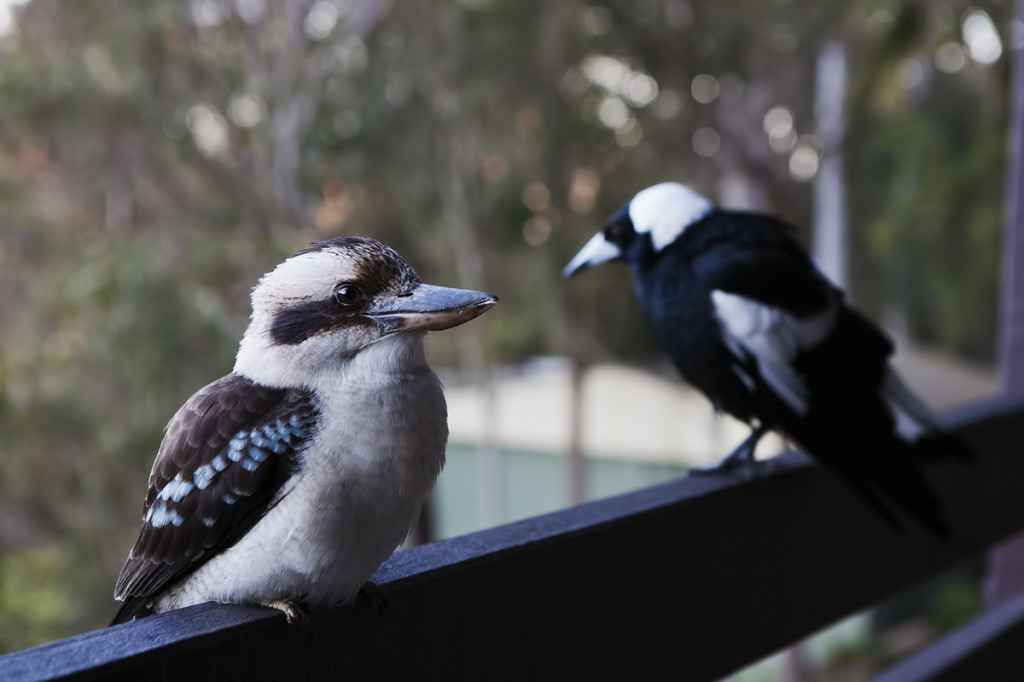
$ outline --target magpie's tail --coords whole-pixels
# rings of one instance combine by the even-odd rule
[[[958,437],[941,428],[935,415],[905,384],[896,372],[890,368],[886,377],[882,390],[883,397],[895,421],[895,426],[898,438],[911,445],[915,458],[925,461],[932,461],[952,458],[967,462],[976,460],[975,453]]]
[[[927,484],[922,474],[916,469],[909,468],[892,477],[888,475],[878,480],[872,481],[885,498],[889,499],[904,512],[939,537],[946,537],[952,532],[945,516],[943,505]]]
[[[803,422],[804,429],[797,441],[806,452],[839,475],[850,488],[892,526],[902,530],[896,510],[900,510],[940,537],[948,536],[950,529],[944,514],[942,502],[931,489],[922,471],[917,448],[886,428],[885,417],[881,404],[875,403],[876,409],[872,415],[869,409],[872,403],[862,400],[861,420],[856,423],[836,417],[821,420],[830,428],[807,428],[813,421]]]
[[[913,443],[915,453],[921,461],[936,461],[950,458],[965,462],[976,462],[977,457],[973,450],[956,435],[940,430],[933,430],[923,435]]]
[[[882,445],[882,457],[875,457],[863,451],[860,455],[878,467],[849,466],[853,460],[846,458],[825,463],[838,474],[851,489],[893,527],[901,532],[905,530],[893,509],[897,508],[939,537],[947,537],[951,532],[940,500],[932,491],[905,448],[899,448],[903,452],[894,452]]]

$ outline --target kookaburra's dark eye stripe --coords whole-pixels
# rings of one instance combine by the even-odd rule
[[[327,300],[304,303],[283,308],[275,314],[270,329],[270,336],[275,345],[295,345],[321,333],[327,332],[347,324],[352,324],[362,310],[358,307],[343,308],[332,298]]]

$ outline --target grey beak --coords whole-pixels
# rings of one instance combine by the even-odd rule
[[[593,236],[573,258],[562,271],[562,275],[567,278],[586,268],[621,258],[623,252],[614,244],[606,240],[603,233],[599,232]]]
[[[474,319],[485,312],[499,301],[495,296],[482,292],[420,284],[408,294],[393,297],[365,314],[379,324],[384,333],[419,330],[426,331],[436,331],[450,328]]]

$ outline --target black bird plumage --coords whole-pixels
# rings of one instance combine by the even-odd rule
[[[943,431],[925,405],[905,387],[888,362],[895,348],[884,333],[845,302],[843,292],[828,282],[795,240],[790,227],[772,216],[722,210],[682,185],[666,183],[646,189],[618,211],[566,268],[566,277],[594,264],[624,260],[632,270],[636,298],[659,343],[687,381],[703,392],[717,408],[753,426],[751,435],[726,461],[750,461],[758,439],[768,430],[779,431],[822,464],[833,470],[891,524],[900,526],[891,506],[896,506],[939,535],[949,532],[941,506],[920,472],[921,458],[972,457],[970,450],[954,436]]]

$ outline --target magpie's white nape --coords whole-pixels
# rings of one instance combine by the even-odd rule
[[[934,414],[905,385],[888,362],[895,348],[885,334],[846,302],[842,291],[828,282],[793,237],[791,227],[771,216],[720,209],[682,184],[664,183],[643,190],[614,214],[562,271],[567,278],[588,267],[620,260],[631,269],[637,301],[659,343],[686,380],[704,393],[716,408],[752,425],[751,436],[726,458],[718,471],[752,464],[757,441],[767,430],[776,430],[835,473],[892,525],[900,528],[895,506],[940,536],[950,532],[940,502],[928,486],[919,467],[921,460],[948,457],[970,460],[975,456],[961,440],[941,429]]]
[[[150,475],[140,533],[116,583],[115,598],[123,602],[113,623],[205,602],[261,604],[282,610],[291,621],[303,607],[321,608],[352,600],[380,564],[401,544],[443,465],[448,432],[446,406],[440,382],[427,365],[423,344],[425,332],[453,327],[478,317],[498,301],[490,294],[426,285],[398,253],[373,240],[349,236],[318,243],[284,261],[261,279],[252,292],[252,315],[231,373],[201,389],[182,406],[169,423]]]

